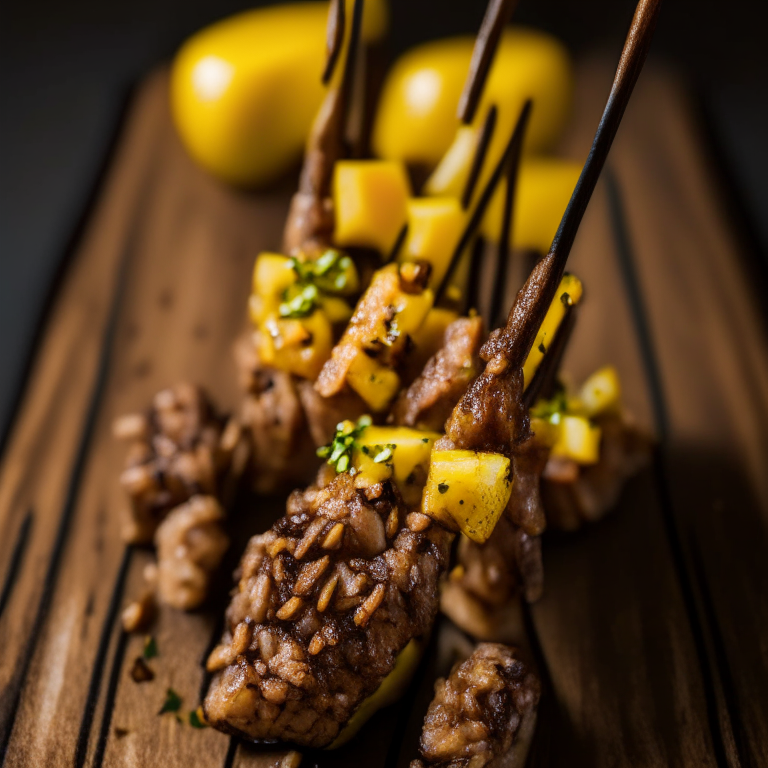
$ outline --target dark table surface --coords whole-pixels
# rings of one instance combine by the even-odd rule
[[[222,16],[261,3],[238,0],[68,0],[12,0],[0,12],[0,92],[3,96],[0,124],[0,433],[4,435],[20,393],[41,318],[99,182],[131,84],[158,62],[169,59],[180,42],[193,31]],[[653,55],[669,61],[688,76],[692,91],[701,104],[703,120],[723,182],[727,204],[759,280],[766,275],[768,240],[768,57],[764,39],[766,0],[733,0],[726,5],[710,0],[668,0],[659,26]],[[621,41],[635,0],[587,0],[577,3],[561,0],[523,0],[515,20],[540,26],[562,37],[576,54]],[[440,2],[440,14],[433,13],[438,0],[393,0],[392,50],[394,54],[422,40],[477,29],[484,2]]]

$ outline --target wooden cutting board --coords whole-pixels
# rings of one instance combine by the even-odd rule
[[[661,438],[652,465],[629,484],[610,518],[574,535],[548,537],[545,543],[546,594],[530,611],[529,626],[546,685],[531,766],[754,766],[768,764],[768,347],[763,306],[730,228],[683,88],[668,73],[650,68],[643,74],[575,246],[570,266],[584,281],[588,292],[564,367],[577,379],[610,360],[620,370],[629,409]],[[182,378],[200,382],[224,408],[237,401],[231,345],[242,326],[252,264],[258,251],[277,247],[292,186],[252,196],[221,187],[193,165],[177,142],[167,109],[167,74],[159,71],[138,88],[103,187],[53,303],[0,469],[0,756],[10,766],[153,766],[194,768],[279,765],[282,754],[253,750],[219,733],[157,714],[170,686],[183,697],[183,718],[197,706],[204,681],[201,663],[217,631],[223,606],[191,614],[162,610],[153,632],[158,648],[154,681],[136,685],[128,674],[144,638],[121,633],[119,610],[139,589],[148,552],[123,547],[119,534],[123,495],[117,483],[125,449],[110,438],[113,417],[145,406],[155,391]],[[305,756],[302,766],[407,766],[432,680],[426,668],[403,703],[382,713],[343,751]],[[577,109],[564,151],[576,159],[584,158],[610,83],[612,61],[582,64],[577,77]],[[280,500],[264,500],[239,512],[240,544],[279,513]]]

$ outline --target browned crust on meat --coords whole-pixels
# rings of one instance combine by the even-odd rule
[[[523,766],[521,760],[513,760],[520,738],[529,736],[528,722],[534,719],[540,695],[540,686],[537,677],[519,657],[519,651],[493,642],[479,645],[467,660],[455,666],[447,679],[438,680],[435,686],[435,696],[425,717],[420,746],[423,761],[414,761],[411,768],[490,768],[503,765],[510,768]]]
[[[207,720],[219,729],[253,740],[283,740],[320,748],[331,743],[362,701],[374,692],[394,666],[396,657],[412,638],[428,634],[437,610],[438,580],[447,564],[450,535],[435,524],[417,533],[406,526],[406,509],[395,488],[388,483],[364,490],[355,489],[354,478],[345,474],[329,479],[325,468],[317,485],[289,497],[287,513],[267,533],[253,538],[241,562],[238,588],[227,613],[226,629],[221,644],[211,654],[208,668],[216,672],[204,704]]]
[[[397,270],[385,269],[375,273],[370,285],[359,301],[342,337],[332,352],[332,356],[324,365],[315,384],[318,393],[325,397],[331,397],[345,390],[346,376],[354,359],[362,351],[377,357],[386,358],[390,349],[384,349],[382,345],[373,346],[378,340],[381,328],[391,322],[395,314],[394,303],[401,289],[400,277]]]
[[[209,400],[200,388],[187,383],[181,383],[157,394],[150,409],[144,414],[127,415],[115,421],[113,428],[115,436],[130,441],[125,469],[119,479],[131,502],[130,518],[124,531],[124,536],[128,541],[144,543],[151,541],[158,525],[171,509],[185,502],[196,494],[218,495],[235,447],[223,433],[223,420],[217,416]]]
[[[393,407],[390,419],[394,424],[441,432],[455,405],[464,394],[480,368],[479,351],[483,336],[483,324],[480,316],[471,318],[460,318],[449,325],[445,332],[444,345],[427,363],[423,371],[407,390],[402,392]]]
[[[155,535],[158,559],[157,572],[157,590],[159,599],[165,604],[184,610],[190,610],[202,604],[207,595],[210,583],[230,542],[223,527],[226,512],[215,497],[198,495],[172,510],[158,528]]]
[[[283,244],[284,252],[290,254],[306,253],[327,247],[331,242],[335,220],[331,195],[331,184],[334,162],[346,153],[343,141],[346,96],[343,89],[333,88],[326,96],[315,119],[308,142],[298,190],[292,199],[284,231]]]
[[[238,342],[235,351],[241,383],[246,390],[241,404],[240,419],[252,442],[250,476],[253,487],[258,493],[273,493],[284,487],[309,482],[317,466],[315,447],[308,436],[308,427],[298,390],[296,378],[284,371],[261,365],[252,339],[249,335]]]
[[[331,397],[323,397],[316,390],[312,382],[300,379],[297,383],[298,394],[305,416],[309,433],[315,446],[319,447],[330,443],[335,433],[338,423],[346,419],[355,420],[367,412],[368,408],[360,396],[347,387],[337,394]]]

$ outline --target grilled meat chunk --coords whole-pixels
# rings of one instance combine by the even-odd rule
[[[332,743],[364,699],[371,695],[394,667],[397,655],[411,639],[429,633],[437,611],[438,580],[446,567],[451,536],[441,528],[419,519],[409,528],[412,521],[395,487],[388,482],[364,489],[355,488],[355,478],[345,473],[336,476],[328,466],[322,468],[316,485],[290,496],[286,514],[266,533],[252,538],[240,566],[238,588],[227,611],[225,632],[220,645],[210,654],[208,669],[215,672],[204,705],[207,720],[217,728],[253,740],[282,740],[320,748]]]
[[[457,549],[458,565],[443,586],[441,594],[441,610],[459,627],[476,639],[510,642],[521,642],[524,636],[520,608],[520,597],[531,603],[539,599],[543,588],[543,572],[541,558],[540,537],[530,536],[513,524],[507,516],[502,516],[488,541],[481,545],[462,536]]]
[[[297,389],[306,420],[309,433],[315,446],[320,447],[327,444],[332,440],[338,423],[346,419],[355,421],[368,410],[364,401],[354,392],[350,388],[345,388],[338,394],[331,397],[324,397],[317,392],[312,382],[305,380],[297,381]]]
[[[482,643],[467,660],[455,666],[447,679],[440,679],[435,686],[435,696],[426,715],[420,743],[422,759],[411,762],[412,768],[522,768],[533,731],[540,692],[539,680],[512,648],[500,644]]]
[[[315,391],[312,382],[300,379],[284,371],[263,365],[259,359],[251,335],[240,338],[235,348],[235,357],[244,394],[241,410],[241,419],[250,437],[253,449],[250,470],[252,483],[256,491],[262,493],[273,493],[283,488],[310,483],[318,464],[315,449],[331,441],[338,422],[346,418],[356,418],[365,412],[365,403],[347,387],[333,397],[323,397]]]
[[[128,415],[117,419],[113,427],[114,436],[131,441],[125,465],[120,481],[131,501],[130,519],[124,530],[124,538],[130,542],[145,543],[150,542],[158,525],[170,510],[197,494],[217,495],[223,488],[240,435],[235,423],[225,429],[223,420],[219,418],[202,390],[188,383],[182,383],[156,394],[149,412],[145,414]]]
[[[470,318],[459,318],[449,325],[445,332],[444,345],[428,362],[420,376],[413,382],[409,388],[401,393],[393,407],[390,420],[394,424],[428,430],[441,431],[455,406],[479,371],[480,363],[478,354],[483,335],[483,320],[477,316]]]
[[[157,577],[157,591],[161,602],[185,610],[190,610],[199,606],[206,597],[211,579],[229,545],[229,540],[223,529],[224,511],[215,497],[198,495],[172,510],[157,529],[155,536],[158,560]]]

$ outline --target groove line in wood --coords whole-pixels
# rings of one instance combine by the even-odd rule
[[[74,764],[76,768],[82,768],[86,760],[92,724],[101,687],[106,658],[115,624],[123,597],[126,578],[132,558],[133,548],[128,545],[124,551],[106,614],[102,626],[98,649],[94,661],[93,668],[79,731]]]
[[[718,666],[723,693],[729,715],[729,724],[732,732],[733,744],[741,768],[757,768],[751,757],[741,718],[737,717],[736,694],[733,674],[728,658],[723,637],[717,622],[714,601],[708,581],[700,549],[694,537],[690,537],[688,543],[693,571],[700,589],[702,610],[711,630],[712,649]]]
[[[0,725],[0,765],[4,764],[25,680],[48,614],[79,491],[108,378],[114,339],[120,313],[127,269],[136,243],[137,222],[141,220],[140,215],[144,213],[146,195],[140,195],[129,236],[119,260],[112,294],[113,298],[102,339],[98,366],[64,502],[35,617],[19,663],[9,696],[11,703],[5,719]],[[149,183],[152,178],[151,170],[144,184]]]
[[[230,738],[228,749],[224,759],[223,768],[232,768],[236,754],[239,741],[236,737],[232,736]]]
[[[98,739],[93,761],[92,768],[102,768],[114,707],[116,694],[126,650],[129,636],[121,627],[110,671],[107,690],[105,696],[105,702]]]
[[[606,183],[610,221],[621,271],[624,280],[651,400],[659,442],[653,453],[653,471],[664,527],[694,644],[705,694],[705,705],[717,763],[724,768],[731,766],[725,744],[727,736],[723,731],[723,724],[718,711],[718,683],[723,671],[712,663],[708,640],[712,635],[713,628],[701,614],[695,582],[689,570],[669,487],[664,457],[664,447],[670,437],[669,418],[657,357],[635,264],[636,259],[624,210],[624,204],[618,181],[610,168],[606,168],[604,175]],[[733,722],[733,713],[727,703],[729,721]]]
[[[33,510],[29,509],[20,526],[12,552],[0,596],[0,619],[9,600],[23,561],[24,556],[34,515]]]

